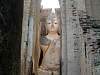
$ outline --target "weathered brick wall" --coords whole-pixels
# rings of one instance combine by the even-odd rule
[[[28,40],[28,23],[30,11],[30,8],[31,0],[24,0],[23,7],[23,16],[22,29],[22,33],[21,46],[21,74],[19,75],[26,75],[26,60],[27,54],[27,50],[28,44],[27,46]]]
[[[80,61],[79,63],[80,57],[79,51],[80,52],[79,42],[80,44],[79,39],[79,34],[80,36],[79,30],[80,32],[79,20],[77,11],[78,9],[78,5],[77,7],[78,2],[75,0],[62,0],[60,3],[61,7],[61,11],[62,25],[62,63],[61,61],[62,65],[62,75],[67,75],[65,74],[70,75],[80,75]],[[76,44],[78,45],[75,45]]]
[[[94,0],[96,1],[92,0],[86,0],[86,4],[87,14],[90,16],[95,17],[95,19],[99,19],[100,21],[100,15],[99,17],[100,9],[100,0]]]

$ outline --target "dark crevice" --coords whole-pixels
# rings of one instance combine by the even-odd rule
[[[19,75],[20,71],[20,52],[21,38],[22,24],[23,6],[23,0],[0,0],[0,75]]]

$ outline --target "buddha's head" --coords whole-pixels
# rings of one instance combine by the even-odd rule
[[[52,13],[48,16],[47,21],[46,27],[49,34],[50,33],[59,33],[59,29],[60,25],[59,27],[59,22],[57,17],[55,13]]]

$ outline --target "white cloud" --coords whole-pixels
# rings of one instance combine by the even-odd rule
[[[59,8],[60,7],[59,4],[58,0],[42,0],[41,4],[43,7],[44,8]]]

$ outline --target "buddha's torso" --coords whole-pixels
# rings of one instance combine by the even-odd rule
[[[49,69],[53,70],[53,69],[57,70],[55,69],[59,69],[60,65],[60,38],[52,40],[51,40],[46,37],[44,38],[48,40],[48,41],[45,41],[45,43],[49,41],[50,43],[52,45],[49,45],[48,49],[45,54],[43,58],[41,66],[46,69],[46,68]]]

